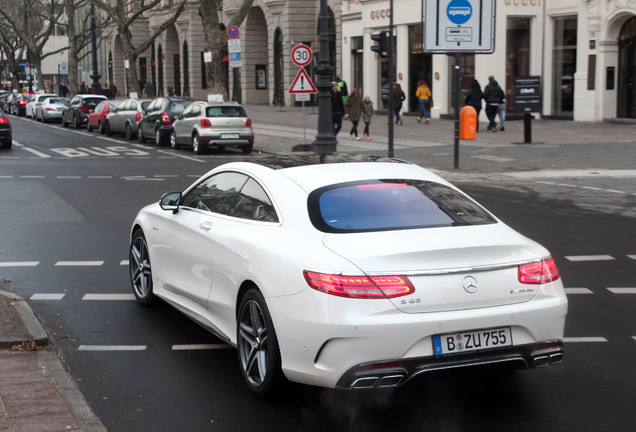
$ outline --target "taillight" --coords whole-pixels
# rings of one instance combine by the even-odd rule
[[[3,117],[0,117],[0,124],[8,124],[10,123],[8,119]]]
[[[249,117],[246,121],[246,127],[250,127],[252,126],[252,122],[250,118]]]
[[[141,121],[142,116],[140,112],[138,110],[135,117],[135,121],[137,122]]]
[[[302,272],[306,280],[310,287],[319,291],[329,294],[342,297],[370,299],[387,298],[393,298],[408,295],[416,291],[408,278],[402,275],[378,276],[350,276],[318,273],[307,271]]]
[[[551,282],[557,280],[560,276],[558,269],[553,259],[549,259],[534,263],[520,265],[518,268],[518,276],[519,282],[526,284],[541,284]]]
[[[163,112],[161,116],[161,120],[164,124],[169,125],[171,125],[171,121],[169,116],[167,112]]]
[[[79,109],[81,111],[85,111],[87,112],[91,110],[88,107],[84,106],[80,106]]]
[[[212,126],[210,120],[206,118],[202,118],[200,122],[201,127],[210,127]]]
[[[55,108],[47,107],[46,110],[49,111],[56,111]]]
[[[18,102],[22,105],[25,105],[29,102],[23,101],[25,100],[21,100]]]

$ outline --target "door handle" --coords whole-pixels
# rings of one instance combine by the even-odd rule
[[[210,222],[203,222],[199,224],[199,228],[203,230],[208,231],[212,228],[212,223]]]

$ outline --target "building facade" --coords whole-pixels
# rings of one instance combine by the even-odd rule
[[[515,112],[515,78],[526,76],[538,76],[541,80],[541,115],[593,122],[619,118],[636,118],[636,93],[633,86],[636,73],[636,0],[492,0],[496,5],[494,52],[490,54],[466,54],[461,57],[460,70],[462,95],[476,78],[484,86],[492,74],[506,92],[506,109],[509,114]],[[405,111],[418,112],[415,96],[416,83],[423,78],[431,87],[434,100],[433,117],[453,115],[453,75],[455,59],[446,55],[427,53],[422,41],[422,26],[425,19],[425,0],[394,0],[395,76],[407,95]],[[386,98],[389,70],[388,60],[372,52],[372,33],[390,28],[390,0],[353,0],[343,2],[341,10],[343,46],[343,75],[351,84],[381,103]]]

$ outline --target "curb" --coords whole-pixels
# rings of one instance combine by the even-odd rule
[[[10,348],[12,346],[31,341],[35,342],[39,346],[47,346],[49,343],[49,339],[47,334],[35,316],[32,310],[23,298],[13,293],[0,290],[0,295],[15,300],[15,309],[27,330],[28,334],[17,337],[12,337],[8,338],[4,337],[0,337],[0,347]]]

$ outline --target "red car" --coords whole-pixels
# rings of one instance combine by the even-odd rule
[[[105,134],[105,129],[104,127],[106,116],[118,106],[122,101],[118,100],[104,100],[96,106],[94,111],[88,115],[87,131],[90,132],[94,129],[97,129],[100,134]]]

